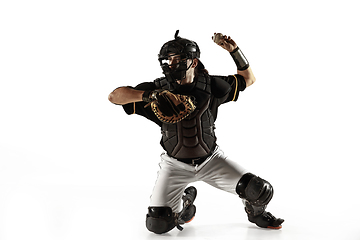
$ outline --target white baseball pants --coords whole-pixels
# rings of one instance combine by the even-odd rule
[[[150,206],[155,207],[168,207],[172,208],[173,212],[179,212],[181,209],[181,200],[184,191],[188,184],[198,181],[203,181],[217,188],[237,195],[235,189],[237,184],[242,176],[248,172],[236,163],[228,159],[221,150],[217,147],[213,154],[207,158],[205,162],[200,165],[193,166],[189,164],[183,163],[169,156],[165,152],[161,156],[160,169],[158,173],[158,177],[150,201]]]

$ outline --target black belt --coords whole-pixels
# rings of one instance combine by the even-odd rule
[[[211,150],[206,156],[198,158],[176,158],[178,161],[195,166],[198,165],[199,165],[206,161],[207,158],[212,155],[215,150],[217,146],[215,143]],[[169,153],[167,154],[172,157]]]
[[[203,163],[212,153],[208,154],[207,156],[199,158],[193,158],[177,159],[177,160],[181,162],[195,166],[195,165],[199,165]]]

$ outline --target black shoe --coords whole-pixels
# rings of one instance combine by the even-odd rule
[[[253,223],[262,228],[280,229],[282,228],[281,224],[285,221],[283,219],[274,217],[270,212],[268,212],[264,211],[263,213],[257,216],[254,216],[250,214],[248,214],[248,220]]]
[[[187,188],[186,188],[184,192],[186,194],[182,197],[183,203],[183,209],[180,214],[179,217],[179,222],[182,223],[188,223],[193,220],[194,217],[196,212],[196,208],[193,204],[197,195],[197,191],[195,187],[191,186]]]

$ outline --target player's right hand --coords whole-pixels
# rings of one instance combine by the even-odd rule
[[[234,51],[237,47],[237,45],[233,39],[230,36],[222,35],[222,37],[220,33],[214,33],[214,36],[212,36],[212,40],[218,45],[229,52],[230,52]]]

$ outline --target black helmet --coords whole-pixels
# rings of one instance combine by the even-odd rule
[[[179,55],[184,58],[189,59],[199,58],[200,56],[200,50],[196,42],[183,38],[182,38],[178,36],[179,30],[177,30],[175,34],[174,40],[169,41],[163,45],[158,56],[159,60],[168,58],[170,54],[173,55]]]
[[[184,38],[178,37],[179,30],[177,30],[174,37],[175,39],[167,42],[163,45],[159,53],[158,58],[161,67],[170,84],[174,87],[176,84],[176,80],[183,80],[186,76],[186,72],[190,67],[187,66],[187,59],[193,60],[200,57],[200,50],[196,42]],[[174,64],[171,69],[168,61],[170,56],[174,56],[179,54],[181,61]],[[204,68],[203,64],[199,61],[200,68]]]

